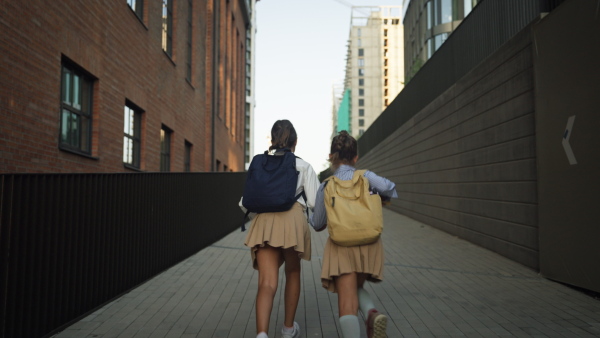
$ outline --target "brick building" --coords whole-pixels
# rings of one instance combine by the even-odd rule
[[[246,31],[249,23],[247,3],[243,0],[108,0],[88,1],[78,0],[58,1],[33,0],[29,1],[4,1],[0,7],[0,172],[43,172],[240,171],[244,169],[245,53]]]

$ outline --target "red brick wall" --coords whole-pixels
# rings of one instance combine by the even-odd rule
[[[244,171],[244,131],[243,126],[245,119],[245,72],[245,48],[246,24],[239,1],[233,0],[215,0],[219,2],[218,50],[217,82],[216,86],[218,100],[211,109],[215,109],[215,137],[218,141],[215,146],[215,160],[222,164],[215,170],[224,171],[226,166],[228,171]],[[242,52],[244,57],[239,57]]]
[[[73,1],[58,1],[33,0],[4,2],[0,9],[0,172],[116,172],[131,171],[123,166],[123,112],[125,101],[129,100],[144,110],[142,126],[142,171],[158,171],[160,162],[160,129],[163,124],[172,130],[171,171],[184,171],[184,140],[193,144],[191,171],[211,171],[211,108],[210,97],[212,63],[210,58],[212,14],[210,7],[213,0],[193,0],[192,81],[186,80],[186,43],[188,0],[174,0],[173,53],[171,58],[162,49],[161,37],[162,5],[160,1],[146,1],[142,22],[123,0]],[[98,79],[94,84],[92,156],[88,157],[64,151],[59,149],[61,62],[66,57]],[[217,122],[216,142],[220,159],[234,170],[243,170],[243,140],[229,132],[230,128]],[[237,28],[245,37],[245,24],[241,16]],[[238,1],[231,1],[234,16]],[[245,60],[237,60],[242,68]]]

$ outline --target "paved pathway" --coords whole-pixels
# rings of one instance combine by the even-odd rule
[[[366,286],[372,294],[379,309],[390,317],[388,337],[491,337],[495,336],[540,337],[600,337],[600,301],[563,285],[542,278],[534,271],[487,250],[396,213],[384,209],[385,228],[384,232],[385,260],[384,282]],[[59,333],[55,337],[255,337],[254,300],[257,288],[257,273],[251,268],[248,249],[243,246],[244,234],[238,230],[209,247],[164,272]],[[327,292],[320,286],[319,275],[326,232],[318,233],[312,231],[313,257],[311,262],[303,262],[303,287],[297,317],[302,329],[302,337],[341,337],[337,320],[337,296]],[[283,296],[280,291],[285,280],[280,279],[271,321],[270,337],[278,337],[283,318]]]

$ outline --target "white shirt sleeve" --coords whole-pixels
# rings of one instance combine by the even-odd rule
[[[297,169],[299,172],[300,177],[299,177],[296,194],[299,194],[303,190],[305,193],[307,199],[306,203],[309,209],[314,208],[316,195],[319,184],[318,178],[316,173],[312,167],[309,163],[301,159],[297,159]],[[301,197],[299,200],[301,204],[305,205],[304,201]]]

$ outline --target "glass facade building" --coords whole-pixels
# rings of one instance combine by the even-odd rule
[[[404,6],[405,10],[403,20],[404,28],[405,50],[405,66],[404,64],[406,82],[408,82],[420,68],[441,46],[446,40],[452,32],[472,10],[479,0],[405,0]]]

